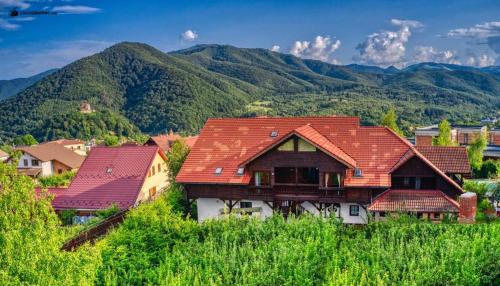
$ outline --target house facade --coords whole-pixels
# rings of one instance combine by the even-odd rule
[[[90,152],[68,188],[54,188],[47,191],[55,197],[52,201],[53,208],[58,212],[69,210],[75,210],[77,214],[75,220],[80,222],[93,217],[96,211],[108,208],[115,204],[121,210],[128,209],[141,203],[156,198],[168,185],[168,173],[165,154],[156,146],[122,146],[120,147],[96,147]]]
[[[207,121],[176,179],[179,183],[184,184],[190,206],[196,200],[199,221],[216,218],[227,213],[242,213],[264,218],[278,211],[285,215],[308,213],[321,216],[335,216],[347,223],[360,224],[367,223],[370,217],[384,217],[387,213],[399,211],[415,212],[419,215],[437,219],[458,212],[457,198],[462,192],[460,180],[454,179],[455,173],[447,174],[427,158],[410,143],[385,127],[367,127],[359,125],[359,117],[323,117],[279,118],[211,119]],[[378,201],[377,208],[373,204],[378,198],[383,198],[384,202]],[[441,205],[432,205],[436,199],[441,201]],[[412,208],[411,204],[417,204],[420,208]],[[469,168],[466,160],[464,169]]]
[[[44,144],[36,145],[28,147],[24,147],[16,149],[21,155],[17,164],[17,169],[19,173],[33,177],[45,177],[63,173],[69,171],[77,171],[80,166],[83,162],[85,158],[59,144],[51,143],[46,143]]]
[[[145,145],[152,146],[157,146],[161,148],[164,152],[168,152],[170,149],[173,143],[177,140],[183,140],[186,145],[190,148],[192,148],[196,142],[198,136],[190,136],[184,137],[180,135],[173,132],[173,130],[170,130],[168,134],[163,134],[150,137],[146,142]]]
[[[463,146],[471,144],[474,140],[482,134],[488,134],[490,139],[489,144],[495,145],[500,143],[497,137],[498,131],[494,130],[488,131],[487,126],[483,126],[452,126],[451,133],[451,140],[452,140]],[[415,131],[415,145],[420,146],[431,146],[433,139],[439,135],[438,125],[432,125],[425,127],[417,128]]]

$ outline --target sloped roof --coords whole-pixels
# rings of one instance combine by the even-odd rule
[[[416,149],[437,167],[441,170],[446,173],[465,174],[470,174],[471,172],[470,163],[469,163],[467,151],[465,147],[458,147],[430,146],[416,146]]]
[[[168,133],[170,134],[156,135],[158,136],[153,136],[147,141],[153,143],[160,147],[164,152],[168,152],[170,149],[172,144],[177,140],[182,139],[188,147],[192,148],[196,142],[198,138],[198,136],[193,136],[183,137],[178,134],[176,134],[172,132]]]
[[[390,189],[379,195],[368,208],[369,211],[398,212],[398,211],[407,212],[458,212],[459,204],[439,190],[394,190]]]
[[[355,177],[349,171],[344,181],[346,186],[354,186],[390,187],[390,170],[408,150],[412,148],[411,144],[385,127],[359,126],[359,117],[349,117],[324,116],[325,117],[251,118],[209,119],[201,131],[197,142],[189,154],[176,179],[181,183],[211,183],[234,184],[248,184],[250,180],[250,174],[245,173],[242,177],[235,174],[240,165],[269,147],[293,132],[301,133],[303,137],[314,138],[315,144],[321,144],[325,150],[330,149],[334,152],[341,153],[333,150],[333,145],[354,160],[356,168],[362,169],[363,177]],[[221,174],[214,174],[215,168],[224,168]],[[277,136],[269,136],[274,131]]]
[[[2,150],[0,150],[0,158],[4,157],[8,157],[10,155]]]
[[[120,147],[96,147],[92,149],[73,180],[68,189],[63,189],[54,193],[55,198],[52,202],[54,209],[69,209],[92,210],[102,209],[110,206],[115,202],[121,210],[133,206],[136,201],[141,188],[156,154],[160,154],[165,159],[164,155],[157,146],[122,146]]]
[[[70,145],[85,144],[85,142],[79,139],[57,139],[59,140],[55,140],[43,143],[41,144],[59,144],[65,146]]]
[[[22,147],[17,149],[27,153],[43,162],[55,160],[73,169],[79,168],[83,162],[86,157],[79,155],[72,151],[66,148],[59,144],[53,143],[46,143],[44,144],[36,145],[28,147]]]

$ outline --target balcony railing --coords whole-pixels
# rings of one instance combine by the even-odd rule
[[[318,200],[339,199],[345,197],[345,190],[341,188],[324,188],[318,186],[304,185],[295,185],[291,186],[285,185],[276,185],[263,187],[253,186],[248,189],[248,195],[253,198],[257,199],[272,200],[283,200],[287,199],[292,200]]]

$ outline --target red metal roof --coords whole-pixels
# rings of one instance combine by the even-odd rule
[[[346,117],[326,116],[324,117],[265,118],[247,118],[209,119],[200,133],[197,143],[192,149],[176,179],[181,183],[211,183],[234,184],[249,184],[250,174],[239,176],[235,173],[240,165],[269,147],[275,144],[293,132],[300,134],[316,145],[320,145],[324,151],[328,150],[344,160],[349,161],[348,156],[352,159],[350,163],[361,169],[363,173],[363,177],[354,177],[352,172],[348,172],[344,182],[346,186],[373,187],[390,187],[390,170],[412,146],[409,142],[384,127],[359,126],[359,117]],[[221,174],[214,174],[215,168],[224,168]],[[276,137],[269,136],[273,131],[277,133]]]
[[[446,173],[455,174],[470,174],[471,172],[470,163],[469,163],[467,151],[465,147],[458,147],[430,146],[416,146],[416,149],[437,167],[441,170]]]
[[[398,212],[398,211],[407,212],[458,212],[459,204],[439,190],[393,190],[391,189],[386,191],[377,197],[368,208],[369,211]]]
[[[103,209],[108,207],[115,203],[121,210],[133,206],[136,201],[150,167],[156,155],[159,154],[164,158],[164,154],[160,150],[158,146],[122,146],[120,147],[96,147],[92,149],[80,168],[70,186],[66,189],[60,189],[50,190],[48,191],[56,196],[52,202],[54,209],[68,209],[91,210]]]

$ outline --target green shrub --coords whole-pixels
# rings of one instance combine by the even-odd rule
[[[39,185],[44,188],[53,187],[60,187],[67,186],[69,185],[76,174],[77,173],[69,171],[61,174],[53,175],[52,176],[42,177],[38,179]]]
[[[99,218],[104,219],[109,217],[119,212],[120,211],[119,207],[115,204],[112,204],[112,205],[105,209],[100,210],[96,211],[96,216]]]
[[[500,176],[500,161],[495,161],[490,159],[488,160],[483,162],[482,166],[478,172],[476,172],[476,177],[481,178],[488,178],[486,179],[496,178]]]
[[[60,212],[59,217],[63,225],[71,225],[73,222],[73,217],[77,214],[76,210],[72,209],[68,210],[64,210]]]

